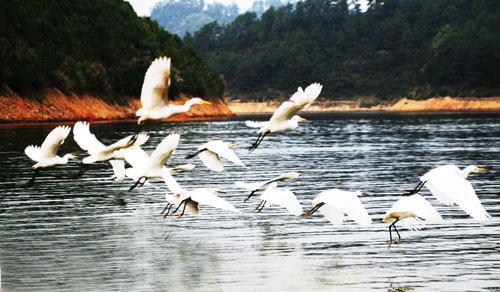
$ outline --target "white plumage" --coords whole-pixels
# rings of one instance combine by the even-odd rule
[[[213,171],[220,172],[224,170],[224,167],[221,158],[222,157],[242,167],[246,167],[241,161],[238,157],[228,146],[235,146],[234,144],[226,143],[221,140],[215,140],[203,144],[199,147],[196,153],[188,156],[188,159],[198,155],[201,160],[206,167]]]
[[[171,134],[164,138],[149,157],[144,151],[133,151],[124,153],[125,159],[133,168],[128,175],[132,177],[138,177],[137,183],[129,189],[131,190],[136,187],[141,179],[145,181],[149,178],[164,178],[169,175],[171,169],[165,167],[166,161],[172,156],[176,149],[180,140],[180,135],[176,133],[175,134]]]
[[[461,207],[464,211],[478,221],[483,222],[487,220],[490,216],[483,207],[471,184],[467,179],[468,175],[473,172],[484,171],[487,169],[477,167],[472,165],[460,170],[456,165],[447,165],[435,168],[423,175],[420,179],[435,197],[441,202],[447,205],[451,205],[456,204]]]
[[[390,239],[388,247],[390,248],[392,242],[391,227],[393,227],[398,234],[398,245],[400,241],[400,236],[395,226],[397,224],[411,230],[421,230],[425,225],[425,221],[432,223],[439,223],[443,220],[441,216],[435,208],[431,204],[418,194],[414,194],[410,196],[406,196],[399,200],[387,211],[383,221],[390,224],[389,229],[390,235]]]
[[[168,174],[164,179],[168,187],[173,194],[166,194],[166,199],[169,203],[164,211],[167,211],[166,216],[168,215],[172,205],[178,206],[171,214],[174,214],[177,209],[183,208],[182,212],[178,216],[180,219],[184,213],[184,210],[188,210],[194,214],[198,214],[198,205],[201,204],[208,205],[220,209],[235,212],[241,212],[238,210],[231,204],[222,198],[218,197],[217,193],[221,191],[217,188],[198,188],[188,191],[182,188],[172,176]]]
[[[268,133],[277,132],[294,129],[298,126],[298,121],[307,121],[296,114],[301,110],[310,106],[310,104],[320,95],[323,86],[318,83],[313,83],[303,90],[300,86],[297,91],[274,112],[269,121],[265,122],[248,121],[244,122],[247,126],[255,128],[260,128],[257,140],[248,150],[252,151],[257,148],[264,138]]]
[[[137,123],[140,125],[147,120],[162,120],[179,113],[190,111],[191,106],[198,104],[211,104],[210,102],[202,100],[201,98],[192,98],[183,105],[177,105],[169,104],[168,95],[168,91],[170,84],[171,59],[167,57],[159,57],[152,62],[145,75],[140,97],[142,108],[139,109],[136,114],[139,118]]]
[[[312,202],[313,207],[319,206],[318,211],[326,217],[333,225],[338,226],[342,225],[348,218],[355,221],[357,223],[362,226],[367,226],[371,224],[372,220],[371,218],[362,204],[358,196],[362,196],[361,192],[352,192],[335,189],[331,189],[322,192],[315,197]]]
[[[72,129],[68,126],[58,126],[49,133],[40,147],[39,146],[31,145],[25,148],[24,153],[31,159],[38,162],[32,166],[35,170],[35,172],[28,184],[30,184],[34,182],[39,168],[43,168],[50,167],[56,165],[60,165],[67,164],[70,158],[74,158],[78,157],[69,153],[61,157],[57,155],[58,150],[65,140],[69,134]]]
[[[303,211],[302,207],[293,192],[289,190],[282,190],[274,187],[272,188],[267,188],[260,196],[261,201],[262,199],[261,205],[260,203],[261,208],[257,207],[256,210],[259,212],[265,207],[275,204],[285,208],[292,214],[296,216],[300,216]]]
[[[262,190],[266,190],[267,188],[274,187],[274,189],[277,185],[277,182],[289,179],[294,179],[298,177],[300,173],[294,172],[288,172],[290,173],[286,173],[279,175],[279,176],[269,180],[261,182],[250,183],[246,183],[241,181],[234,182],[239,187],[243,188],[251,192],[251,194],[243,201],[245,202],[257,191]]]

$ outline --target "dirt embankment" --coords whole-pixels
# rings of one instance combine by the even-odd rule
[[[138,97],[120,97],[120,103],[114,102],[107,102],[96,96],[88,95],[66,94],[56,89],[48,90],[40,94],[38,98],[34,97],[22,97],[12,91],[7,89],[5,94],[0,95],[0,123],[7,123],[39,122],[54,121],[71,121],[84,120],[88,121],[103,120],[113,120],[136,119],[135,113],[140,107],[140,101]],[[215,102],[210,105],[194,105],[188,113],[180,114],[168,119],[168,120],[174,120],[200,119],[218,117],[227,117],[235,115],[223,102]],[[179,100],[172,103],[176,104],[182,104],[190,98],[183,96]]]
[[[500,97],[476,98],[463,98],[441,97],[437,97],[424,100],[412,100],[404,98],[393,104],[381,105],[377,105],[369,107],[361,107],[359,101],[316,101],[308,108],[302,111],[309,112],[365,112],[386,111],[390,112],[421,111],[500,111]],[[268,113],[274,112],[282,102],[230,102],[228,105],[230,110],[237,114]]]

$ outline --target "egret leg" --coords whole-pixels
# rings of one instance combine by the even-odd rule
[[[40,169],[36,168],[32,177],[26,184],[26,186],[29,186],[33,184],[36,178],[37,174],[39,170]]]
[[[88,164],[86,164],[82,163],[82,165],[78,173],[72,176],[73,180],[74,179],[81,177],[85,172],[87,170]]]
[[[413,190],[403,196],[410,196],[414,194],[418,193],[425,184],[428,181],[423,181],[425,182],[419,182],[419,183]]]
[[[396,232],[398,236],[398,246],[400,242],[400,240],[401,238],[399,233],[395,225],[399,220],[396,220],[396,221],[392,223],[389,227],[390,238],[388,246],[388,248],[390,248],[392,244],[392,237],[391,228],[395,228],[394,229]]]
[[[184,200],[184,206],[182,211],[181,214],[180,213],[177,217],[177,219],[180,219],[183,215],[185,211],[187,204],[187,200]]]
[[[260,213],[263,209],[265,206],[266,201],[264,200],[262,200],[259,204],[254,210],[255,212]]]
[[[187,199],[186,199],[182,201],[181,201],[179,205],[175,210],[171,212],[171,215],[177,212],[177,210],[181,207],[184,202],[185,204]]]
[[[142,179],[146,177],[139,177],[139,178],[134,185],[129,188],[129,191],[131,191],[135,188],[140,184]],[[144,181],[141,186],[146,182]]]
[[[205,148],[202,148],[204,149],[201,149],[192,154],[190,154],[185,157],[186,159],[190,159],[195,157],[201,153],[209,149]]]
[[[258,137],[256,142],[249,147],[249,152],[251,152],[257,148],[263,140],[264,138],[268,133],[269,132],[264,132],[266,133],[260,133]]]
[[[326,203],[322,202],[318,204],[308,211],[305,212],[300,215],[302,216],[308,216],[313,214]]]
[[[399,245],[400,243],[401,237],[395,225],[393,227],[396,232],[398,236],[397,244]]]
[[[243,202],[247,202],[254,194],[257,190],[255,190],[251,192],[247,198],[245,198]]]
[[[168,215],[170,211],[172,204],[170,203],[168,203],[165,208],[164,208],[160,214],[160,215],[164,213],[166,214],[162,217],[165,218],[168,216]]]

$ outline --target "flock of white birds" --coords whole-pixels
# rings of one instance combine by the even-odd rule
[[[75,178],[83,174],[87,165],[98,162],[109,161],[114,173],[113,178],[122,182],[127,176],[135,181],[130,190],[148,183],[148,179],[159,178],[165,182],[170,192],[165,195],[167,205],[162,213],[165,217],[176,213],[182,208],[177,218],[181,218],[186,211],[198,215],[198,204],[205,204],[228,211],[241,212],[233,205],[217,195],[222,190],[215,188],[199,188],[187,190],[180,186],[171,174],[180,171],[188,171],[194,168],[194,164],[186,164],[169,168],[165,166],[168,159],[172,156],[180,141],[180,135],[176,133],[168,135],[149,156],[141,147],[149,139],[149,135],[137,132],[108,146],[99,141],[91,132],[89,123],[78,121],[73,128],[73,137],[80,148],[89,154],[82,161],[82,168]],[[398,245],[401,238],[395,224],[414,230],[421,230],[426,222],[438,223],[443,220],[437,210],[418,193],[423,186],[427,187],[437,200],[447,205],[456,204],[476,220],[480,222],[486,221],[490,216],[483,207],[467,177],[471,173],[487,169],[469,166],[462,170],[452,164],[435,168],[422,176],[418,185],[413,191],[402,196],[387,212],[383,221],[389,224],[389,249],[392,243],[392,228],[396,232]],[[293,191],[277,188],[278,182],[299,177],[299,173],[291,172],[263,182],[236,182],[237,186],[250,192],[244,203],[259,191],[261,202],[254,211],[259,213],[267,206],[274,204],[284,207],[291,213],[298,216],[308,216],[318,211],[337,227],[350,219],[363,226],[371,225],[372,220],[360,200],[361,192],[332,189],[321,192],[312,201],[312,209],[304,212]],[[193,105],[210,103],[199,98],[193,98],[181,106],[168,103],[168,90],[170,83],[170,58],[161,57],[154,60],[146,72],[141,93],[142,108],[137,111],[139,130],[147,121],[162,120],[178,113],[187,112]],[[269,121],[264,122],[246,121],[246,126],[259,128],[257,139],[248,151],[255,150],[267,134],[297,128],[299,121],[306,121],[296,114],[311,104],[319,95],[323,86],[314,82],[303,90],[300,86],[297,91],[275,111]],[[78,157],[68,153],[61,157],[57,155],[58,150],[70,133],[72,128],[68,126],[58,126],[48,134],[41,146],[29,146],[24,150],[27,156],[38,163],[32,166],[36,170],[28,184],[33,184],[39,169],[68,163],[69,159]],[[229,147],[234,146],[221,140],[214,140],[201,145],[196,152],[187,156],[187,160],[198,156],[206,167],[212,171],[219,172],[224,170],[222,157],[242,167],[246,166]]]

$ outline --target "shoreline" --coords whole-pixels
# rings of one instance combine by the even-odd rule
[[[413,112],[421,113],[428,112],[436,113],[449,112],[464,112],[468,113],[477,112],[496,112],[500,111],[500,97],[474,98],[435,97],[423,100],[414,100],[403,98],[393,104],[381,105],[381,104],[369,107],[361,107],[359,101],[317,101],[308,108],[301,111],[307,113],[352,113],[383,112],[381,113],[396,112],[410,113]],[[283,102],[228,102],[229,109],[237,115],[268,114],[272,114],[279,106]]]

